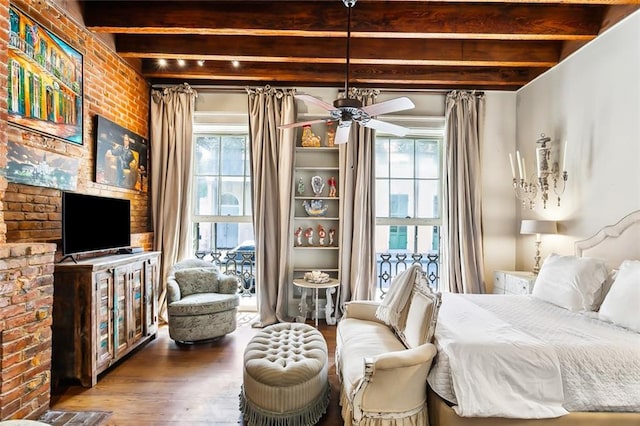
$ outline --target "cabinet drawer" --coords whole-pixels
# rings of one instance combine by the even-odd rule
[[[529,286],[530,284],[528,280],[514,278],[509,280],[509,284],[506,290],[507,293],[516,294],[530,294]]]
[[[501,272],[494,272],[493,293],[494,294],[504,294],[505,292],[505,274]]]

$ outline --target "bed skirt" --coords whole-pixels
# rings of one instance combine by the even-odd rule
[[[567,415],[556,418],[536,419],[519,419],[490,417],[492,418],[468,417],[459,417],[448,403],[437,395],[432,389],[428,386],[428,401],[430,426],[636,426],[640,424],[640,413],[600,412],[572,412]]]

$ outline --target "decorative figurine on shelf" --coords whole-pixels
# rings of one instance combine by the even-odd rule
[[[327,125],[326,140],[326,146],[329,147],[334,147],[335,145],[335,136],[336,132],[337,122],[333,122]]]
[[[313,176],[311,179],[311,186],[314,193],[316,197],[322,196],[321,195],[325,185],[321,176]]]
[[[297,185],[297,189],[298,195],[302,196],[304,194],[305,190],[305,186],[303,181],[302,178],[300,178]]]
[[[309,227],[305,230],[304,236],[307,240],[309,246],[313,245],[313,228],[311,227]]]
[[[298,227],[295,232],[294,234],[296,238],[296,241],[298,246],[302,246],[302,227]]]
[[[327,234],[324,227],[320,224],[318,224],[317,229],[319,241],[319,245],[322,246],[326,245],[325,244],[325,239]]]
[[[329,231],[329,246],[333,246],[334,244],[334,242],[335,234],[336,230],[332,228]]]
[[[310,125],[303,125],[301,145],[303,147],[320,147],[320,137],[313,133]]]
[[[307,200],[303,201],[303,206],[307,215],[314,217],[325,216],[329,205],[323,203],[323,200],[318,200],[314,199],[312,200]]]
[[[331,197],[335,197],[337,196],[336,191],[336,181],[334,177],[332,175],[328,180],[329,189],[329,193],[328,196]]]

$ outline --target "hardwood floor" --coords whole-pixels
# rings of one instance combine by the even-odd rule
[[[176,345],[169,337],[166,326],[161,326],[156,338],[101,375],[96,386],[89,388],[74,386],[61,387],[52,391],[51,410],[104,410],[114,412],[106,424],[122,426],[173,425],[244,425],[239,409],[238,396],[242,382],[243,352],[248,342],[257,330],[245,324],[219,341],[187,346]],[[334,356],[335,346],[335,327],[320,323],[319,328],[327,342],[329,351],[329,379],[331,387],[331,399],[327,412],[318,424],[324,426],[343,425],[339,404],[339,385],[335,370]]]

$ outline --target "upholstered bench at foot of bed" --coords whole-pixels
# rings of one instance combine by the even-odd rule
[[[244,352],[243,385],[240,395],[240,409],[249,426],[268,426],[273,425],[310,426],[316,424],[325,412],[329,402],[328,363],[328,355],[327,344],[320,332],[307,324],[295,323],[280,323],[265,327],[250,340]]]

